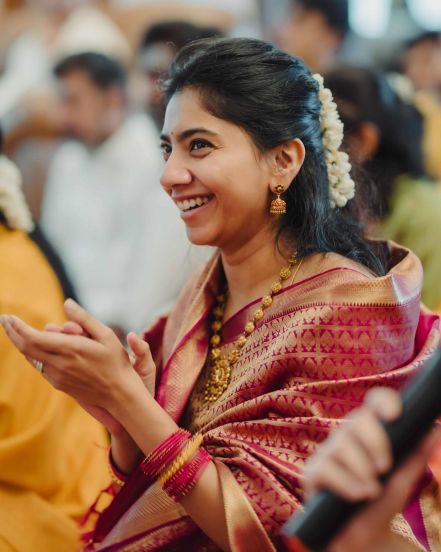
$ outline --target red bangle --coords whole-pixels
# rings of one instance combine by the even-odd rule
[[[181,501],[193,488],[196,484],[212,459],[208,452],[204,448],[200,448],[194,456],[192,460],[183,466],[172,478],[168,480],[164,486],[164,491],[177,502]]]
[[[161,471],[171,462],[176,458],[181,451],[185,443],[192,437],[191,433],[182,429],[178,429],[153,450],[141,463],[141,468],[145,476],[153,482],[158,476]]]

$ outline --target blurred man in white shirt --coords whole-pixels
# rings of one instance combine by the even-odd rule
[[[107,324],[124,331],[141,329],[159,315],[168,310],[188,277],[208,252],[192,250],[176,208],[160,187],[159,178],[162,163],[156,129],[152,121],[144,114],[127,114],[125,87],[126,75],[116,62],[100,53],[82,53],[65,58],[56,66],[55,73],[59,80],[63,126],[67,134],[73,138],[60,147],[52,162],[44,197],[41,223],[44,230],[62,258],[78,292],[81,302],[98,318]]]

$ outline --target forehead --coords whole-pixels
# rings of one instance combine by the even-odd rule
[[[103,91],[99,87],[95,85],[89,75],[84,70],[76,68],[66,72],[59,80],[59,84],[62,91],[71,91],[75,90],[76,92],[81,91],[87,92],[89,94],[93,93],[98,94]]]
[[[162,133],[163,136],[172,138],[180,135],[189,129],[202,128],[217,136],[219,140],[224,143],[230,143],[240,147],[245,146],[255,149],[252,139],[242,127],[237,125],[232,122],[219,118],[210,113],[203,105],[200,95],[197,90],[189,88],[174,94],[167,105]]]
[[[211,114],[206,110],[201,101],[199,93],[195,90],[188,88],[174,94],[167,105],[164,122],[163,130],[163,134],[170,135],[176,132],[181,132],[190,127],[207,127],[215,131],[225,122]]]

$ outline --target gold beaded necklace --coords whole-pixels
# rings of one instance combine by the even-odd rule
[[[231,379],[231,372],[232,368],[238,361],[242,350],[246,344],[249,337],[254,331],[258,322],[264,317],[264,312],[273,302],[273,297],[280,292],[283,286],[283,282],[287,280],[293,275],[292,282],[293,282],[301,266],[303,259],[298,263],[297,255],[295,253],[290,257],[288,266],[282,268],[279,274],[278,280],[271,285],[270,292],[262,298],[260,305],[253,313],[251,318],[246,324],[242,333],[235,342],[232,350],[226,359],[222,356],[220,347],[222,342],[221,333],[227,297],[227,292],[218,296],[215,308],[213,310],[213,321],[211,325],[212,333],[210,342],[211,346],[210,355],[210,371],[205,388],[204,397],[204,402],[215,402],[225,391],[228,387]],[[294,274],[292,274],[292,270],[295,264],[299,264]]]

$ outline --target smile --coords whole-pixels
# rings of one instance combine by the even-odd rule
[[[207,204],[214,196],[200,196],[180,201],[176,201],[177,206],[181,212],[185,212],[193,210]]]

